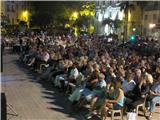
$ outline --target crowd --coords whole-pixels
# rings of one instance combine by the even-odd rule
[[[106,40],[91,36],[86,39],[81,36],[77,37],[73,37],[69,35],[63,35],[52,38],[45,35],[31,35],[27,40],[25,45],[22,49],[20,55],[20,59],[28,66],[35,71],[39,70],[41,64],[50,65],[41,73],[40,78],[42,80],[51,81],[55,87],[56,87],[62,92],[67,93],[70,95],[68,99],[72,102],[72,109],[76,111],[83,107],[86,103],[90,105],[89,112],[86,116],[88,119],[92,117],[92,115],[96,114],[100,115],[101,119],[105,119],[107,115],[107,111],[111,109],[121,109],[127,106],[127,111],[134,111],[137,105],[146,102],[146,108],[150,113],[148,117],[150,119],[155,110],[156,103],[160,103],[160,58],[159,54],[156,54],[145,56],[139,53],[136,49],[132,49],[126,46],[119,46],[114,42],[106,42]]]

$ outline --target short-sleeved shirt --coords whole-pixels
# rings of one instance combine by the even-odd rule
[[[131,82],[125,83],[127,84],[123,86],[122,89],[124,93],[129,92],[127,91],[131,91],[135,88],[136,84],[134,80],[129,81]]]

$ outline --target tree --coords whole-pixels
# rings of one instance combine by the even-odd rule
[[[34,1],[34,3],[32,0],[31,5],[34,10],[34,14],[32,14],[31,19],[32,19],[32,23],[36,25],[43,26],[44,26],[48,25],[53,24],[57,26],[61,24],[62,23],[67,22],[68,19],[70,14],[71,9],[73,11],[78,8],[79,5],[80,7],[81,2],[76,2],[66,1],[68,2],[62,1],[64,2],[60,1],[37,1],[39,2]]]
[[[147,1],[136,1],[137,5],[139,6],[141,10],[141,15],[143,21],[144,10],[146,6],[148,3]],[[142,34],[142,29],[143,29],[141,24],[141,36]]]
[[[80,29],[83,29],[83,26],[87,27],[86,28],[86,30],[83,30],[85,32],[92,33],[94,30],[93,31],[94,27],[92,24],[92,20],[94,19],[95,14],[94,7],[95,9],[95,5],[96,4],[87,2],[86,4],[86,2],[84,3],[83,4],[80,8],[79,13],[80,16],[79,17],[75,22],[76,25],[82,28]]]
[[[128,23],[128,19],[129,13],[128,15],[129,11],[130,10],[134,10],[135,8],[133,2],[125,1],[124,1],[120,3],[119,6],[121,10],[124,10],[125,17],[124,22],[124,39],[127,39]]]

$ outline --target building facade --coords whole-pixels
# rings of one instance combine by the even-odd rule
[[[1,10],[2,22],[7,20],[9,25],[15,25],[19,23],[23,10],[24,12],[27,8],[28,10],[28,2],[24,1],[4,1],[2,0],[1,3]]]
[[[134,35],[138,35],[146,37],[150,37],[158,39],[160,39],[160,2],[158,1],[142,1],[139,5],[140,1],[136,2],[132,1],[127,3],[130,5],[133,5],[134,7],[128,9],[128,18],[126,21],[126,13],[120,9],[121,8],[116,5],[119,2],[115,1],[97,1],[95,2],[96,8],[95,6],[96,14],[96,21],[95,19],[96,32],[100,35],[108,35],[111,33],[115,32],[113,27],[111,27],[107,24],[103,24],[103,20],[104,21],[109,18],[109,19],[113,20],[118,19],[123,21],[122,27],[117,31],[116,30],[116,34],[123,35],[124,38],[126,39],[130,39],[130,36]]]
[[[129,39],[132,34],[136,34],[137,35],[141,34],[141,26],[142,28],[141,19],[142,19],[141,14],[141,10],[140,6],[138,6],[136,2],[129,2],[130,5],[131,3],[134,7],[134,9],[129,8],[128,11],[128,18],[126,21],[125,17],[126,17],[123,9],[121,9],[120,2],[116,1],[97,1],[96,4],[96,8],[97,28],[97,32],[98,34],[107,35],[114,33],[118,34],[119,38],[124,39],[122,38]],[[107,24],[103,24],[103,20],[104,21],[107,19],[111,19],[112,21],[119,20],[122,22],[120,27],[115,31],[115,28],[113,27],[111,27]]]
[[[114,4],[116,4],[116,2],[110,1],[97,1],[95,2],[96,18],[95,24],[96,28],[96,32],[100,35],[108,35],[113,33],[114,32],[113,28],[114,29],[111,25],[107,24],[106,25],[104,21],[107,21],[107,19],[114,20],[116,19],[123,20],[123,11],[120,10],[120,7],[118,7]]]
[[[160,2],[158,1],[154,1],[156,2],[148,2],[148,3],[145,8],[144,11],[142,23],[143,25],[143,36],[147,37],[151,37],[156,39],[160,39]]]

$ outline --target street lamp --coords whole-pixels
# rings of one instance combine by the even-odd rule
[[[156,27],[156,24],[152,23],[149,24],[149,30],[150,28],[149,32],[150,30],[150,35],[153,36],[152,32],[154,32],[151,30],[154,30],[152,29]]]
[[[135,28],[132,29],[134,33],[136,30],[136,28]]]
[[[157,25],[155,24],[151,24],[153,23],[149,24],[149,28],[151,29],[155,27]]]

